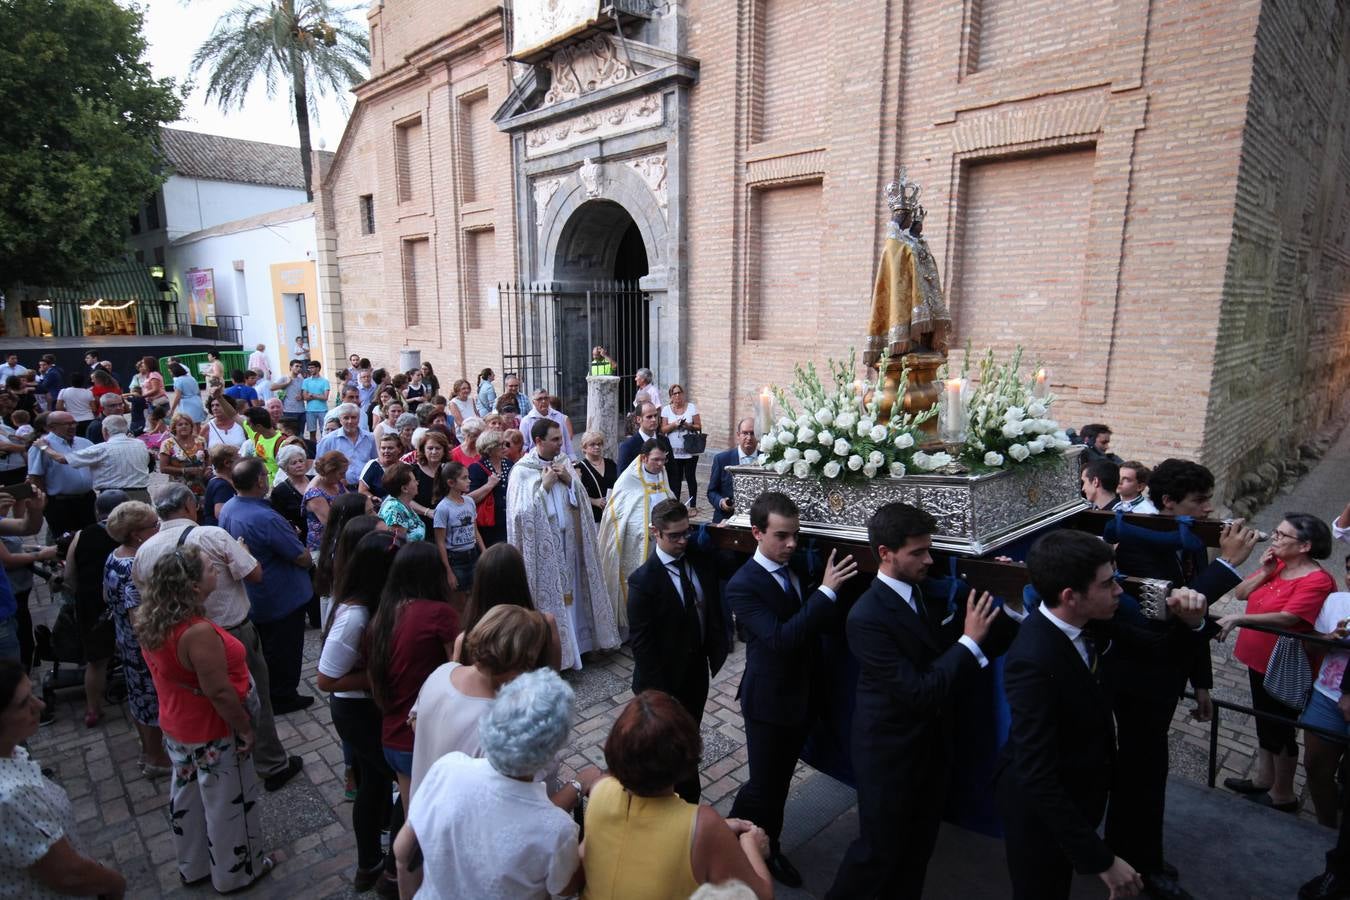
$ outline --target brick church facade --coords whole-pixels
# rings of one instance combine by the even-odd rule
[[[369,11],[373,69],[316,196],[329,365],[354,351],[390,363],[406,348],[433,362],[442,381],[505,365],[561,394],[580,425],[588,345],[625,311],[622,369],[650,365],[660,385],[684,383],[717,444],[765,384],[790,382],[793,364],[859,350],[887,213],[880,192],[902,165],[924,186],[925,234],[938,261],[959,347],[1009,352],[1018,343],[1047,365],[1063,423],[1110,422],[1119,452],[1153,461],[1172,454],[1198,458],[1216,470],[1226,500],[1263,464],[1292,458],[1300,441],[1337,414],[1350,381],[1350,22],[1344,4],[1267,0],[952,0],[815,0],[618,0],[612,19],[595,0],[514,0],[514,10],[478,0],[386,0]]]

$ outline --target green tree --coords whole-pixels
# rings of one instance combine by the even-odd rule
[[[258,76],[263,77],[268,97],[274,96],[278,85],[285,82],[290,88],[299,139],[299,150],[307,197],[312,200],[309,93],[323,94],[330,90],[340,95],[364,78],[364,70],[369,64],[368,36],[346,20],[351,8],[337,7],[324,0],[245,0],[221,18],[209,39],[194,53],[192,72],[210,67],[206,97],[215,99],[221,108],[241,107],[248,90]]]
[[[0,286],[11,288],[16,284],[71,285],[85,279],[99,262],[123,253],[130,218],[163,181],[159,142],[159,126],[177,119],[182,107],[181,91],[172,79],[154,79],[145,60],[141,13],[110,0],[0,0],[0,129]]]

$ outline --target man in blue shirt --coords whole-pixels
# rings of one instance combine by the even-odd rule
[[[58,464],[47,457],[46,453],[35,444],[28,450],[28,471],[30,479],[48,495],[45,516],[49,529],[48,540],[53,543],[64,533],[77,531],[96,522],[95,499],[91,470]],[[69,412],[57,411],[48,414],[47,425],[49,433],[46,442],[58,455],[68,456],[76,451],[93,446],[90,441],[76,436],[76,420]]]
[[[356,490],[360,474],[366,463],[376,457],[377,449],[373,436],[359,428],[360,410],[355,404],[345,403],[335,409],[342,428],[323,437],[317,445],[316,456],[335,450],[343,453],[348,461],[345,479],[350,490]]]
[[[18,612],[17,601],[6,572],[0,567],[0,660],[20,660],[21,646],[18,634]],[[10,495],[0,493],[0,535],[20,536],[36,534],[40,528],[47,497],[38,489],[27,502],[24,518],[7,518],[14,508],[16,500]],[[26,564],[40,560],[54,558],[53,547],[39,553],[18,555],[31,557]]]
[[[303,655],[305,608],[312,593],[309,570],[312,566],[312,557],[290,525],[265,499],[268,488],[266,467],[262,459],[252,458],[239,462],[231,472],[237,495],[225,503],[219,516],[219,526],[243,542],[262,568],[263,578],[258,582],[245,584],[250,603],[250,618],[259,633],[270,676],[270,689],[273,712],[281,714],[305,708],[313,702],[313,698],[298,693]]]
[[[312,359],[309,363],[309,376],[302,381],[302,398],[306,404],[305,433],[316,441],[323,436],[324,416],[327,410],[327,403],[331,388],[329,381],[321,376],[321,362]]]
[[[259,404],[259,399],[255,388],[247,384],[248,376],[244,371],[235,369],[231,374],[231,386],[224,391],[225,395],[230,398],[236,408],[242,410]]]

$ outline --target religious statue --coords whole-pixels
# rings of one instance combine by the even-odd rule
[[[918,203],[920,184],[908,180],[906,170],[902,168],[898,180],[887,185],[884,194],[891,216],[875,282],[863,360],[867,367],[875,369],[883,355],[888,356],[881,407],[883,419],[888,417],[898,389],[902,370],[909,369],[903,401],[903,409],[914,415],[937,403],[936,372],[946,361],[952,323],[943,296],[935,259],[921,233],[926,210]],[[924,425],[925,431],[935,434],[936,419]]]

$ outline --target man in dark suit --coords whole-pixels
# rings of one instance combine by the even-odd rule
[[[656,439],[669,458],[673,452],[668,437],[660,432],[660,408],[650,403],[643,403],[639,413],[639,431],[625,439],[618,447],[616,460],[617,470],[621,476],[637,457],[647,440]]]
[[[735,435],[736,446],[714,455],[710,480],[707,490],[707,496],[713,508],[712,517],[713,524],[719,523],[734,513],[734,500],[733,481],[730,473],[725,470],[730,466],[752,464],[757,457],[757,441],[753,419],[748,418],[738,421]]]
[[[750,510],[751,530],[759,548],[728,582],[726,591],[736,618],[748,634],[745,667],[737,694],[742,706],[750,776],[736,796],[729,817],[746,819],[763,828],[770,838],[770,853],[765,863],[776,880],[792,888],[801,886],[801,876],[779,848],[784,807],[793,771],[821,702],[818,673],[822,664],[821,633],[834,621],[838,587],[856,574],[857,566],[851,555],[839,560],[831,551],[820,587],[810,592],[788,565],[798,542],[799,512],[792,500],[779,492],[767,492],[757,497]]]
[[[932,563],[930,551],[937,524],[932,515],[902,502],[879,507],[868,523],[868,538],[879,563],[876,579],[850,610],[847,620],[848,644],[860,667],[852,729],[852,762],[857,783],[860,835],[848,848],[827,900],[884,897],[895,900],[919,900],[943,812],[953,750],[952,697],[957,684],[989,664],[988,657],[1002,652],[1015,636],[1022,609],[1009,607],[1012,618],[999,617],[999,609],[987,592],[977,600],[973,590],[964,606],[949,611],[944,597],[935,602],[920,589]]]
[[[655,547],[648,560],[628,577],[627,609],[634,663],[632,686],[634,695],[648,689],[661,690],[671,695],[700,723],[711,681],[726,659],[728,647],[717,573],[713,563],[688,543],[691,535],[688,508],[678,501],[669,499],[659,502],[650,515]],[[690,781],[676,784],[676,791],[686,802],[697,803],[701,792],[697,772]]]
[[[1141,873],[1146,893],[1160,900],[1187,900],[1192,896],[1178,883],[1178,871],[1164,860],[1163,841],[1166,784],[1169,765],[1168,738],[1175,709],[1188,677],[1197,693],[1196,719],[1207,722],[1213,712],[1209,699],[1212,671],[1208,641],[1195,642],[1193,654],[1171,657],[1164,666],[1125,647],[1113,671],[1112,694],[1121,755],[1132,763],[1118,769],[1116,790],[1106,820],[1106,837],[1111,846]],[[1117,564],[1121,573],[1133,577],[1159,579],[1198,591],[1212,604],[1241,582],[1237,569],[1248,557],[1257,542],[1257,533],[1238,522],[1226,525],[1220,535],[1220,555],[1211,563],[1204,546],[1180,547],[1178,532],[1149,532],[1125,526],[1117,535]],[[1214,478],[1207,468],[1187,460],[1169,459],[1159,464],[1150,482],[1150,496],[1162,516],[1211,517]],[[1149,622],[1149,628],[1166,628],[1165,623]]]
[[[1025,564],[1041,603],[1026,619],[1005,659],[1004,681],[1012,722],[996,778],[998,803],[1005,827],[1007,859],[1015,900],[1058,900],[1069,896],[1074,871],[1100,876],[1113,897],[1135,896],[1144,887],[1140,875],[1096,830],[1111,795],[1116,769],[1133,763],[1118,760],[1108,678],[1101,677],[1116,664],[1126,646],[1162,662],[1177,649],[1172,635],[1139,626],[1119,613],[1119,588],[1110,546],[1094,536],[1070,530],[1053,530],[1031,547]],[[1167,605],[1196,641],[1202,640],[1205,606],[1203,595],[1180,588],[1169,595]]]

